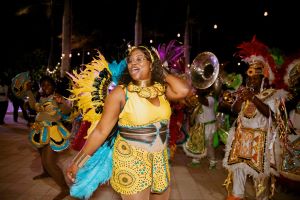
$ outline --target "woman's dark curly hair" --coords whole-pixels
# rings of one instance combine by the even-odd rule
[[[55,90],[56,86],[56,82],[55,81],[52,77],[45,75],[46,76],[42,76],[39,82],[40,86],[41,86],[43,82],[47,81],[52,85]]]
[[[143,52],[145,56],[145,57],[148,61],[152,62],[152,67],[151,76],[153,81],[158,82],[163,84],[164,83],[163,70],[161,61],[159,57],[155,51],[150,48],[141,45],[136,47],[127,54],[127,58],[129,58],[131,54],[131,52],[137,49]],[[120,83],[118,84],[124,85],[128,85],[132,80],[128,71],[128,68],[126,68],[120,80]]]

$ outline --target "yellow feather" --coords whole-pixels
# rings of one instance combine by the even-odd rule
[[[83,115],[83,120],[90,121],[92,124],[88,131],[88,134],[94,129],[98,121],[100,120],[102,113],[96,113],[96,108],[99,106],[103,106],[101,101],[92,101],[93,95],[92,97],[92,92],[99,89],[93,86],[95,78],[99,77],[99,74],[102,70],[107,69],[111,75],[111,73],[109,69],[108,64],[103,55],[97,50],[97,55],[93,58],[91,62],[85,65],[85,69],[79,73],[74,70],[72,75],[70,75],[73,83],[73,87],[69,90],[72,94],[69,100],[73,101],[76,105]],[[103,100],[106,97],[100,94],[100,98]]]

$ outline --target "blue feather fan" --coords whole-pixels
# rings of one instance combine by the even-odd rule
[[[71,187],[70,192],[71,196],[81,199],[88,199],[92,196],[93,192],[97,189],[99,185],[103,184],[109,180],[112,174],[112,162],[113,146],[116,136],[116,133],[104,143],[92,156],[86,163],[83,167],[79,169],[77,174],[75,183]]]

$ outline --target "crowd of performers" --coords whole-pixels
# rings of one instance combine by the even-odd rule
[[[39,150],[44,171],[34,179],[51,176],[62,190],[54,199],[62,199],[68,195],[81,199],[89,199],[98,186],[109,180],[114,189],[121,194],[123,199],[135,199],[148,198],[153,194],[161,194],[161,199],[169,199],[170,170],[168,162],[172,162],[176,156],[177,149],[182,148],[191,161],[190,166],[199,167],[202,158],[209,159],[209,169],[215,169],[218,162],[214,151],[222,145],[225,151],[222,166],[229,172],[224,184],[228,192],[227,200],[243,199],[245,194],[245,186],[248,176],[252,177],[257,199],[269,199],[274,195],[276,184],[275,180],[282,179],[300,182],[300,101],[299,95],[300,54],[285,56],[276,53],[265,44],[253,37],[251,41],[243,42],[239,45],[234,56],[240,59],[244,66],[221,66],[218,78],[210,88],[200,89],[194,86],[183,64],[183,46],[175,41],[160,45],[156,49],[143,46],[135,47],[129,53],[126,59],[109,63],[100,53],[79,72],[75,71],[69,74],[71,84],[70,88],[71,96],[64,98],[55,92],[55,82],[48,77],[42,78],[40,82],[42,93],[38,99],[31,93],[27,72],[17,76],[13,81],[13,90],[16,96],[28,95],[31,108],[37,111],[36,122],[31,126],[30,140]],[[149,64],[150,74],[155,67],[156,59],[162,64],[162,71],[154,71],[158,77],[153,86],[126,83],[122,77],[132,63],[142,63],[146,59]],[[68,177],[75,183],[69,188],[64,178],[64,173],[57,164],[59,153],[69,147],[79,152],[68,169]],[[104,111],[107,95],[126,92],[124,101],[115,94],[113,102],[117,103],[119,117],[110,117]],[[182,82],[175,91],[172,87],[174,77],[190,84],[189,90],[176,99],[174,94],[185,86]],[[139,102],[142,99],[158,99],[163,110],[159,110],[156,101]],[[64,120],[72,121],[72,127],[68,130],[63,124]],[[98,132],[107,132],[107,138],[97,137]],[[128,71],[134,81],[135,68]],[[155,171],[159,176],[151,177],[149,170]],[[96,138],[101,138],[101,144],[94,144]],[[145,131],[150,133],[143,134],[143,140],[138,135]],[[170,88],[164,89],[164,82]],[[118,122],[116,126],[109,120]],[[26,92],[21,90],[25,84]],[[118,87],[119,82],[124,85]],[[149,135],[153,131],[156,135]],[[105,129],[104,125],[111,126]],[[165,80],[159,82],[159,78]],[[150,110],[155,114],[149,114]]]
[[[300,55],[294,55],[288,58],[284,58],[272,53],[271,49],[254,37],[251,41],[241,43],[235,56],[239,57],[246,67],[244,73],[240,70],[226,72],[221,72],[222,85],[221,89],[214,85],[206,90],[196,88],[192,95],[188,97],[184,103],[188,109],[185,115],[188,122],[187,140],[181,145],[188,156],[192,157],[192,164],[197,165],[202,157],[207,157],[209,161],[209,169],[214,168],[216,164],[215,149],[221,140],[225,147],[225,154],[221,164],[228,172],[228,176],[224,183],[228,192],[227,200],[243,199],[245,194],[245,187],[248,176],[252,177],[255,189],[256,199],[270,199],[274,194],[276,185],[274,180],[278,179],[287,183],[286,180],[300,182],[300,158],[299,115],[300,100],[299,95]]]

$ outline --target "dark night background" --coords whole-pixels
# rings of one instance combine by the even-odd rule
[[[276,1],[268,0],[210,0],[206,1],[196,0],[190,0],[190,20],[191,26],[190,31],[191,61],[199,53],[203,51],[213,51],[221,62],[231,58],[235,50],[236,45],[244,41],[250,41],[254,34],[271,48],[278,48],[285,54],[290,54],[299,50],[300,41],[299,20],[299,9],[295,0]],[[9,74],[38,68],[43,65],[47,65],[50,48],[50,39],[52,34],[55,38],[54,49],[55,59],[60,62],[61,46],[62,19],[64,0],[9,0],[2,8],[1,16],[3,57],[2,56],[1,68]],[[76,67],[83,62],[88,62],[88,58],[83,59],[76,53],[99,48],[109,61],[125,49],[127,43],[133,44],[136,7],[136,0],[110,0],[104,1],[96,0],[72,1],[72,33],[73,37],[72,54],[72,67]],[[143,44],[149,44],[150,38],[154,40],[153,46],[163,43],[168,43],[171,39],[176,39],[182,42],[185,27],[187,0],[142,0],[142,16]],[[46,16],[52,1],[52,17]],[[268,18],[262,15],[266,9],[269,13]],[[28,8],[26,13],[20,15],[20,11],[27,10],[23,8]],[[218,29],[213,29],[213,24],[218,24]],[[181,34],[181,38],[177,38],[177,33]]]

